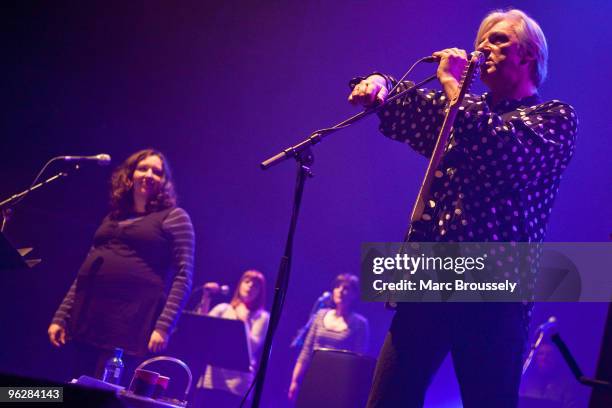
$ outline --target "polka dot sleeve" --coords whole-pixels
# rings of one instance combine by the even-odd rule
[[[384,135],[394,140],[406,143],[423,156],[430,157],[433,151],[444,117],[444,110],[446,102],[446,97],[442,91],[420,89],[397,100],[381,110],[378,114],[381,121],[379,129]],[[398,93],[413,85],[411,82],[402,82],[393,93]]]
[[[576,116],[572,107],[556,100],[510,112],[506,115],[501,115],[491,112],[486,103],[466,100],[461,108],[462,114],[457,116],[456,131],[453,137],[457,147],[474,166],[476,173],[489,179],[492,184],[502,188],[523,188],[536,180],[559,177],[568,164],[573,153],[577,126]]]

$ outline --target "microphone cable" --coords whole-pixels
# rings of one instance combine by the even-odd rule
[[[406,78],[414,69],[418,64],[425,62],[431,62],[431,56],[427,56],[421,58],[414,63],[402,76],[398,82],[389,90],[387,96],[391,95]],[[311,133],[311,137],[318,134],[324,135],[325,133],[336,130],[345,128],[351,125],[352,123],[343,125],[330,127],[326,128],[322,128]]]

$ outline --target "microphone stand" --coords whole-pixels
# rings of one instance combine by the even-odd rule
[[[559,334],[554,334],[551,338],[552,342],[556,345],[565,361],[578,382],[586,386],[603,390],[608,393],[612,393],[612,383],[607,381],[586,377],[583,373],[575,359],[566,344],[561,338]]]
[[[383,103],[367,109],[329,128],[316,131],[303,141],[286,149],[262,162],[259,166],[264,170],[290,158],[294,158],[297,162],[297,173],[292,214],[284,254],[281,259],[274,291],[273,305],[270,313],[269,324],[264,343],[259,367],[254,380],[255,392],[251,408],[259,408],[264,386],[267,367],[269,360],[274,335],[280,320],[289,282],[293,242],[304,186],[306,178],[314,176],[311,169],[314,159],[310,147],[320,142],[325,136],[347,127],[363,118],[379,111],[385,106],[404,96],[436,78],[436,74],[431,76],[390,97]],[[241,405],[245,402],[250,388]]]
[[[544,331],[540,329],[537,339],[532,344],[530,348],[530,350],[526,359],[523,364],[522,371],[522,375],[526,375],[525,374],[530,365],[532,361],[536,351],[539,347],[544,337]]]
[[[279,153],[267,159],[259,165],[264,170],[292,157],[296,157],[300,152],[320,142],[326,136],[351,125],[359,121],[365,117],[377,112],[392,102],[404,96],[427,83],[437,78],[435,74],[424,80],[388,98],[384,103],[371,107],[348,118],[329,128],[319,130],[313,133],[307,138],[301,142],[285,149]]]
[[[15,204],[26,196],[30,192],[39,188],[44,185],[48,184],[63,177],[67,177],[69,173],[63,172],[59,172],[53,176],[43,181],[31,186],[27,189],[8,198],[0,202],[0,210],[2,213],[2,224],[0,228],[0,232],[3,232],[10,215],[12,205]],[[79,169],[79,165],[75,165],[75,169]]]
[[[326,306],[327,302],[323,296],[320,296],[314,303],[310,313],[310,316],[307,322],[303,327],[299,329],[295,337],[290,346],[290,348],[300,348],[302,347],[309,330],[313,323],[317,312]]]

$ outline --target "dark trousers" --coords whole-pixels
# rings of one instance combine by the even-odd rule
[[[402,408],[423,407],[426,391],[434,375],[450,350],[458,380],[464,408],[480,407],[515,408],[517,404],[524,348],[527,336],[528,318],[527,306],[516,303],[406,303],[400,305],[394,317],[378,359],[367,408]]]

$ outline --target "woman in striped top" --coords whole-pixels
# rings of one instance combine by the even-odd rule
[[[361,353],[366,353],[369,339],[369,325],[367,319],[358,313],[353,312],[353,307],[359,293],[359,281],[357,276],[348,273],[338,275],[334,281],[332,296],[335,307],[322,309],[317,313],[308,333],[301,351],[294,368],[288,396],[291,401],[296,398],[300,383],[306,371],[314,350],[323,348],[341,350],[346,350]]]
[[[144,357],[148,352],[157,353],[164,350],[191,290],[193,269],[194,233],[190,218],[186,211],[176,206],[176,197],[168,162],[160,151],[145,149],[133,154],[114,171],[111,181],[111,210],[95,233],[92,246],[73,283],[54,316],[48,332],[51,343],[59,348],[72,338],[77,345],[80,374],[100,375],[105,361],[115,347],[123,348],[129,364],[130,357]]]

